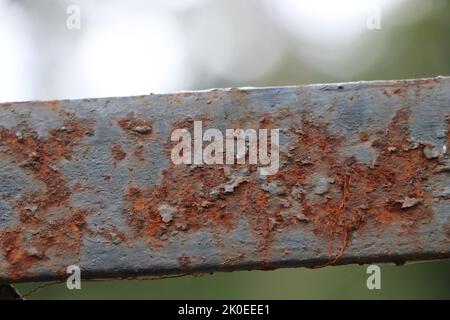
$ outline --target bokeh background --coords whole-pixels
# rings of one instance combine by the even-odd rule
[[[450,1],[442,0],[207,0],[126,0],[0,0],[0,102],[53,99],[132,95],[220,87],[288,85],[382,79],[398,79],[450,75]],[[38,291],[28,298],[194,298],[243,298],[247,299],[348,298],[450,298],[450,261],[417,263],[403,266],[382,265],[382,290],[368,290],[366,286],[366,266],[328,267],[316,270],[296,269],[208,274],[161,280],[82,282],[82,291],[68,291],[64,284],[57,284]],[[80,28],[68,28],[67,20],[74,16],[71,5],[80,10]],[[16,286],[23,293],[35,288],[36,282]]]

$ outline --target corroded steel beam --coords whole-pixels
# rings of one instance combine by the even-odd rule
[[[447,151],[450,122],[450,77],[438,77],[429,79],[366,82],[255,89],[230,89],[130,97],[34,102],[5,103],[0,106],[0,281],[12,282],[63,278],[67,265],[79,265],[83,278],[144,275],[247,269],[269,269],[292,266],[316,267],[333,264],[362,263],[382,261],[399,263],[409,260],[450,258],[450,158]],[[229,128],[279,129],[280,166],[277,174],[264,176],[258,174],[257,165],[174,165],[171,159],[171,133],[178,128],[193,129],[193,122],[201,120],[205,128],[214,128],[224,131]]]

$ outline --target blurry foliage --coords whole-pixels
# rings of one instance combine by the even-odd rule
[[[450,260],[440,262],[424,262],[398,266],[381,264],[381,290],[368,290],[366,286],[366,266],[351,266],[329,267],[322,269],[282,269],[274,271],[248,271],[208,274],[199,277],[187,276],[183,278],[155,280],[149,281],[133,281],[125,280],[105,282],[82,282],[82,289],[70,291],[65,287],[65,283],[51,286],[39,291],[29,298],[46,299],[62,298],[67,299],[437,299],[450,298]],[[36,283],[17,285],[18,289],[23,293],[35,287]]]

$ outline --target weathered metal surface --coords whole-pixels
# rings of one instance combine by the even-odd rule
[[[268,269],[286,266],[316,266],[335,264],[450,258],[450,160],[446,149],[450,136],[450,78],[440,77],[430,79],[387,81],[256,89],[232,89],[132,97],[36,102],[6,103],[0,106],[0,280],[10,282],[64,278],[66,267],[73,264],[80,266],[83,277],[96,277],[248,269]],[[276,175],[259,177],[255,165],[174,165],[171,160],[171,132],[177,128],[192,128],[193,120],[202,120],[205,128],[280,128],[280,169]]]

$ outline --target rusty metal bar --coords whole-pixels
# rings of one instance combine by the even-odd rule
[[[450,77],[438,77],[429,79],[365,82],[272,88],[215,89],[208,91],[113,98],[5,103],[0,106],[0,282],[58,279],[65,277],[66,267],[74,264],[80,267],[84,278],[149,275],[247,269],[268,269],[297,266],[315,267],[333,264],[362,263],[382,261],[399,263],[409,260],[450,258],[450,159],[447,151],[450,122]],[[194,121],[202,121],[204,129],[215,128],[223,132],[232,128],[279,129],[280,166],[276,175],[260,175],[256,164],[212,165],[175,165],[171,160],[171,134],[176,129],[185,128],[192,132]]]

